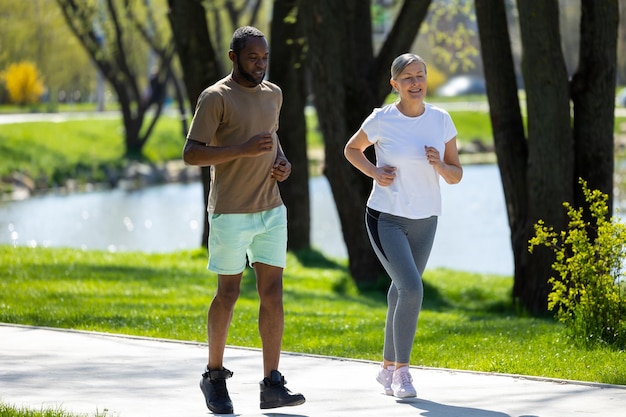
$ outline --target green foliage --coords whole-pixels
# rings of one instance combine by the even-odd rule
[[[11,102],[22,105],[33,104],[38,102],[44,90],[42,79],[35,65],[31,62],[23,62],[14,63],[10,65],[6,71],[2,73],[0,77],[5,83]]]
[[[626,226],[612,217],[608,218],[607,195],[597,190],[589,190],[585,181],[580,181],[593,223],[586,221],[583,207],[576,209],[566,202],[564,204],[570,219],[568,229],[557,233],[552,227],[547,227],[541,219],[535,226],[535,235],[530,241],[530,250],[539,245],[544,245],[553,250],[557,258],[552,267],[559,276],[548,279],[553,291],[548,295],[548,309],[555,312],[557,319],[565,325],[576,339],[584,341],[588,344],[604,343],[621,348],[626,348],[626,284],[624,272],[624,257],[626,249]]]
[[[83,99],[88,99],[90,92],[95,92],[97,71],[93,63],[67,26],[56,0],[30,1],[0,1],[0,69],[6,68],[12,63],[28,59],[34,63],[44,78],[47,89],[45,97],[53,103],[59,93],[69,95],[79,91]]]
[[[451,73],[466,72],[476,67],[476,63],[480,57],[478,47],[478,33],[472,1],[452,0],[444,2],[434,2],[429,18],[424,30],[428,37],[436,63],[439,67],[447,69]]]
[[[0,322],[88,330],[190,341],[206,342],[206,311],[218,283],[215,274],[206,270],[207,252],[203,249],[162,254],[128,253],[0,246]],[[513,278],[438,269],[425,272],[425,299],[411,360],[413,365],[572,379],[626,385],[626,352],[599,345],[593,350],[578,347],[568,338],[563,325],[553,320],[516,316],[510,296]],[[368,360],[381,360],[386,303],[384,294],[360,292],[350,277],[346,262],[329,259],[314,250],[288,254],[284,278],[285,326],[283,349],[287,351]],[[229,345],[259,348],[261,344],[257,326],[259,303],[253,271],[246,270],[228,338]]]

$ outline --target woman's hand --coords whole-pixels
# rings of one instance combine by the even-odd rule
[[[378,185],[385,187],[390,185],[394,181],[396,174],[395,175],[396,167],[391,167],[391,166],[386,165],[384,166],[376,168],[374,174],[374,179]]]
[[[433,147],[425,146],[426,157],[437,173],[449,184],[455,184],[461,181],[463,170],[460,162],[456,145],[456,137],[446,142],[443,160],[441,158],[439,151]]]
[[[434,147],[424,146],[426,156],[428,161],[431,165],[435,166],[441,163],[441,159],[439,151]]]

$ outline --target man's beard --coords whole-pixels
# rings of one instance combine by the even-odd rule
[[[257,79],[243,69],[239,61],[239,59],[237,59],[237,64],[238,70],[241,76],[251,83],[255,85],[259,85],[263,80],[264,76],[259,79]]]

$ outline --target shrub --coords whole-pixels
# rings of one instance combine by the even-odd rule
[[[564,324],[575,338],[590,344],[599,342],[622,348],[626,347],[626,282],[624,274],[624,258],[626,247],[626,226],[612,217],[608,218],[607,195],[597,190],[590,191],[585,180],[580,181],[592,221],[585,221],[583,208],[576,209],[566,202],[564,203],[569,219],[568,229],[557,233],[540,219],[535,226],[535,236],[528,242],[531,253],[535,246],[544,245],[553,250],[557,258],[551,267],[559,276],[548,279],[553,288],[548,297],[548,309],[555,312],[555,317]]]
[[[428,70],[427,85],[429,91],[435,91],[442,85],[447,81],[446,75],[433,64],[428,64]]]
[[[2,79],[4,80],[9,96],[11,102],[22,105],[29,104],[33,104],[38,102],[44,90],[43,83],[36,67],[33,63],[27,62],[21,62],[19,63],[11,64],[8,68],[2,75]]]

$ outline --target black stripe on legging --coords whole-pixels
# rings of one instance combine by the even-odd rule
[[[386,260],[386,256],[381,244],[378,231],[378,223],[379,217],[381,213],[379,211],[366,207],[366,218],[367,226],[374,242],[377,248]]]

